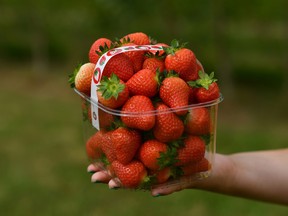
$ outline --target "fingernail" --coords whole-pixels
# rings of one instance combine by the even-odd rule
[[[119,187],[112,187],[109,189],[113,190],[117,190],[121,188]]]
[[[95,173],[97,171],[91,170],[86,171],[91,174]]]
[[[92,183],[104,183],[101,181],[97,180],[93,180]]]

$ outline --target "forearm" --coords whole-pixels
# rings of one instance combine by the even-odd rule
[[[288,149],[283,150],[267,151],[256,152],[240,153],[227,156],[217,154],[216,157],[214,169],[210,178],[196,183],[196,188],[208,190],[220,193],[242,197],[288,205],[288,172],[287,168],[288,164]]]

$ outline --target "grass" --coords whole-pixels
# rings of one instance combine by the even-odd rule
[[[109,190],[105,184],[90,184],[90,175],[86,171],[87,162],[82,141],[82,131],[80,107],[80,101],[73,91],[68,87],[66,74],[62,73],[40,74],[34,74],[25,69],[13,71],[0,79],[0,91],[1,107],[0,136],[1,140],[0,151],[0,215],[75,215],[100,216],[117,215],[180,215],[232,215],[264,215],[287,215],[287,207],[195,190],[187,190],[164,197],[152,198],[148,192],[117,190]],[[283,110],[275,114],[269,112],[276,105],[267,102],[264,97],[253,97],[253,89],[247,93],[239,89],[234,93],[241,96],[241,103],[229,98],[225,98],[224,102],[220,104],[218,124],[217,151],[223,153],[231,153],[241,151],[287,147],[288,140],[286,119],[278,116]]]

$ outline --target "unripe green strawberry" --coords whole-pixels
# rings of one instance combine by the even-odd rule
[[[153,115],[154,107],[151,100],[147,96],[139,95],[135,95],[128,99],[128,100],[123,106],[121,112],[121,119],[125,125],[131,128],[138,129],[145,131],[152,129],[155,123],[155,115]],[[150,111],[150,114],[145,114],[145,112],[149,113]]]
[[[141,136],[139,132],[135,130],[131,130],[126,128],[120,127],[115,130],[111,132],[111,135],[112,145],[115,151],[115,154],[118,161],[125,165],[132,161],[141,143]]]
[[[186,165],[190,163],[195,163],[200,161],[204,158],[206,145],[205,144],[204,140],[197,136],[188,136],[188,137],[184,139],[184,146],[178,149],[178,154],[177,158],[178,162],[174,165],[179,166],[181,166]]]
[[[124,165],[118,161],[117,160],[112,163],[112,167],[114,171],[115,174],[121,182],[122,186],[125,188],[136,188],[141,186],[141,184],[147,181],[147,171],[146,169],[142,163],[136,160],[131,161],[129,164]]]
[[[178,77],[168,77],[163,80],[163,81],[160,87],[159,94],[160,97],[166,105],[167,105],[171,108],[177,110],[177,111],[174,112],[179,115],[184,115],[187,113],[187,109],[179,110],[178,111],[177,108],[184,107],[188,105],[189,95],[189,87],[186,82],[182,79]]]
[[[156,107],[156,109],[158,112],[156,116],[156,120],[155,125],[153,129],[153,133],[157,140],[161,141],[162,142],[167,142],[175,140],[179,138],[183,133],[184,129],[184,125],[183,123],[177,115],[170,110],[168,106],[167,106],[163,103],[158,103]]]

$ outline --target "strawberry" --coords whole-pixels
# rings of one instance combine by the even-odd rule
[[[164,169],[160,170],[152,170],[151,169],[150,174],[155,177],[156,181],[157,184],[161,184],[166,182],[172,175],[171,168],[169,167],[165,167]]]
[[[153,133],[157,140],[161,141],[162,142],[167,142],[175,140],[179,138],[182,134],[184,130],[184,124],[176,114],[170,110],[168,106],[163,103],[158,103],[156,107],[157,114],[156,117],[155,125],[153,129]]]
[[[89,96],[90,96],[91,84],[91,80],[94,73],[95,64],[91,63],[86,63],[82,65],[81,65],[79,69],[75,69],[73,74],[70,75],[70,77],[69,82],[71,87],[74,87],[81,92]]]
[[[165,66],[163,58],[162,58],[157,55],[154,55],[150,54],[152,55],[146,54],[147,58],[144,60],[142,68],[145,69],[149,69],[155,72],[158,70],[160,71],[158,72],[163,72],[165,68]]]
[[[163,50],[149,50],[149,54],[150,53],[154,55],[163,56],[165,55],[165,51]],[[169,47],[167,44],[163,43],[157,43],[154,45],[165,47]]]
[[[160,87],[159,94],[160,97],[166,105],[173,109],[186,106],[188,105],[189,93],[189,87],[186,82],[182,79],[178,77],[168,77],[163,80],[163,81]],[[187,113],[186,109],[182,110],[175,111],[177,115],[183,115]]]
[[[98,131],[94,134],[87,140],[86,145],[86,151],[88,158],[93,160],[98,159],[102,156],[103,153],[101,147],[101,143],[103,142],[103,138],[104,134],[102,131]]]
[[[126,188],[136,188],[141,186],[141,184],[142,184],[148,180],[147,177],[147,171],[143,164],[137,160],[133,160],[129,163],[125,165],[116,160],[112,162],[112,167],[116,176],[118,177],[121,182],[123,187]]]
[[[157,73],[148,69],[142,69],[133,75],[126,83],[127,86],[131,95],[143,95],[151,98],[157,94],[158,90],[159,80],[159,76],[157,76]]]
[[[135,95],[130,98],[123,106],[121,112],[121,119],[126,126],[132,128],[139,129],[145,131],[147,131],[154,127],[155,121],[155,115],[153,115],[154,107],[151,100],[147,96],[139,95]],[[147,112],[150,114],[143,114],[143,112]]]
[[[150,44],[150,41],[149,36],[142,32],[134,32],[136,33],[132,33],[128,34],[120,39],[121,42],[123,42],[123,40],[128,40],[133,43],[137,45],[146,45]]]
[[[205,152],[205,148],[206,148],[204,140],[197,136],[193,136],[189,135],[188,137],[184,139],[184,146],[179,148],[178,150],[178,154],[177,158],[178,162],[174,165],[178,166],[182,166],[191,163],[195,163],[200,161],[204,158]]]
[[[133,64],[134,72],[136,72],[142,69],[142,65],[143,65],[145,51],[128,51],[130,52],[125,52],[124,54],[129,57]],[[121,45],[125,47],[126,46],[131,46],[136,45],[136,44],[129,42],[125,43],[125,42]]]
[[[100,129],[109,129],[112,124],[114,121],[114,115],[111,114],[101,109],[98,109],[99,123]],[[83,121],[89,121],[91,124],[92,122],[92,117],[91,108],[91,104],[87,101],[84,98],[82,104]]]
[[[99,102],[104,105],[108,107],[113,109],[118,108],[124,104],[128,99],[129,95],[129,91],[125,83],[121,80],[114,74],[112,74],[110,78],[106,77],[107,76],[102,77],[102,79],[99,86],[98,87],[97,94]]]
[[[191,108],[188,113],[185,120],[185,130],[188,134],[195,135],[202,135],[209,134],[210,132],[210,115],[209,110],[205,107],[197,107],[195,108]]]
[[[185,44],[179,46],[179,42],[175,40],[171,41],[171,46],[166,48],[164,46],[164,49],[167,55],[165,59],[165,67],[168,71],[172,70],[178,73],[180,77],[186,81],[194,80],[197,79],[198,75],[197,66],[197,62],[196,57],[192,50],[188,49],[189,48],[184,48]]]
[[[106,50],[107,52],[110,47],[111,49],[112,41],[106,38],[98,38],[91,46],[89,52],[89,61],[92,63],[96,64],[101,54],[99,54],[105,50]]]
[[[113,56],[109,61],[108,61],[105,67],[102,75],[105,76],[110,77],[112,73],[116,74],[119,78],[125,82],[134,74],[134,68],[133,63],[129,57],[123,53]]]
[[[160,165],[159,163],[160,161],[159,160],[161,156],[161,153],[166,153],[168,149],[168,148],[167,144],[161,142],[154,139],[155,140],[149,140],[142,144],[139,150],[138,155],[139,160],[148,168],[152,170],[159,170],[161,166],[162,167],[163,164]]]
[[[213,72],[209,75],[202,71],[199,71],[199,79],[198,79],[195,81],[189,81],[188,84],[192,87],[196,88],[194,94],[196,99],[198,103],[206,102],[218,99],[220,96],[220,92],[217,82],[216,84],[217,79],[214,78],[214,72]]]
[[[111,164],[114,160],[115,162],[116,158],[115,149],[114,149],[112,144],[111,143],[111,138],[112,132],[110,131],[103,133],[103,137],[101,145],[102,150],[104,153],[106,157],[107,161],[104,162],[107,164]]]
[[[130,130],[126,128],[122,127],[119,127],[111,133],[111,139],[113,147],[115,151],[116,159],[121,163],[124,165],[129,163],[134,157],[141,143],[141,137],[140,133],[134,130]]]
[[[207,171],[211,169],[211,165],[209,161],[205,158],[203,158],[203,159],[196,163],[192,163],[184,166],[182,167],[181,168],[183,172],[184,177],[185,176],[192,175],[199,172],[203,172]]]

